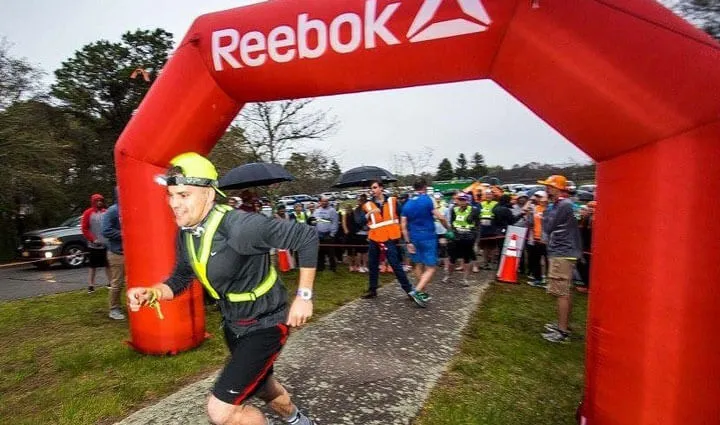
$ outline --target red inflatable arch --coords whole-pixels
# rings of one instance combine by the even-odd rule
[[[198,17],[122,135],[115,152],[121,192],[129,286],[154,283],[169,275],[174,258],[174,225],[161,187],[153,183],[153,176],[164,171],[171,157],[183,151],[209,152],[244,103],[335,94],[491,78],[598,162],[600,205],[597,216],[587,350],[585,404],[588,424],[717,424],[720,417],[720,356],[718,284],[720,275],[720,218],[716,216],[720,186],[720,53],[717,43],[652,0],[347,0],[322,1],[277,0]],[[200,287],[163,307],[167,319],[159,321],[151,310],[131,314],[132,343],[140,351],[150,353],[176,352],[196,346],[205,337]]]

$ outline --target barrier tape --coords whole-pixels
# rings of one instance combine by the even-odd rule
[[[336,244],[320,243],[319,246],[322,247],[350,248],[366,248],[369,246],[366,244],[361,245],[353,244]],[[477,239],[477,241],[498,240],[505,239],[504,234],[503,236],[483,237]],[[540,241],[535,241],[535,243],[543,245],[548,245],[544,242]],[[586,251],[582,252],[587,255],[592,255],[592,252]],[[396,245],[402,246],[407,245],[403,242]]]
[[[18,262],[3,264],[0,265],[0,269],[15,267],[37,263],[44,262],[48,262],[61,259],[80,256],[81,255],[85,256],[89,254],[89,252],[84,252],[81,254],[77,254],[61,256],[45,258],[34,260]]]
[[[84,252],[81,254],[67,255],[20,262],[9,263],[0,265],[0,269],[15,267],[19,267],[36,263],[54,261],[72,257],[76,257],[80,255],[84,256],[89,254],[89,252]],[[322,247],[351,248],[368,248],[367,244],[360,245],[352,244],[324,244],[322,243],[318,246]],[[505,236],[496,236],[490,237],[479,238],[477,241],[505,239]],[[547,245],[545,242],[539,241],[534,242],[543,245]],[[592,255],[592,252],[584,251],[583,253],[587,255]],[[400,246],[405,246],[405,243],[399,243]]]

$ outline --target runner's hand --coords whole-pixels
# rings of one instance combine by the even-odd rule
[[[415,254],[416,252],[416,248],[413,243],[409,242],[406,245],[407,251],[411,254]]]
[[[140,307],[148,302],[151,295],[150,288],[144,287],[135,287],[127,290],[126,297],[127,295],[127,305],[130,310],[134,312],[139,311]]]
[[[296,297],[291,306],[290,311],[288,316],[287,325],[293,327],[303,326],[312,315],[313,311],[313,302],[310,300],[304,300],[298,297]]]

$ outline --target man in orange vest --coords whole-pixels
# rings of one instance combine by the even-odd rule
[[[369,229],[368,233],[369,249],[368,255],[369,273],[369,290],[361,297],[368,299],[377,297],[379,269],[379,260],[382,243],[386,249],[386,256],[401,287],[418,305],[425,307],[425,303],[414,291],[402,267],[397,242],[402,236],[401,231],[397,198],[387,196],[383,193],[384,185],[379,181],[372,181],[370,187],[373,198],[366,202],[363,206]]]

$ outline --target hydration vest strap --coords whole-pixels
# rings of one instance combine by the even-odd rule
[[[233,208],[226,205],[216,205],[210,213],[210,215],[205,225],[205,231],[202,235],[199,249],[199,253],[196,253],[192,233],[186,233],[185,237],[186,247],[190,257],[192,267],[196,275],[211,297],[215,299],[220,299],[220,296],[210,283],[207,277],[207,263],[209,258],[212,241],[222,219],[226,213]],[[229,293],[225,294],[225,298],[232,302],[238,302],[255,301],[258,297],[263,295],[271,289],[277,279],[277,273],[274,267],[271,266],[269,272],[258,286],[251,291],[240,293]]]

